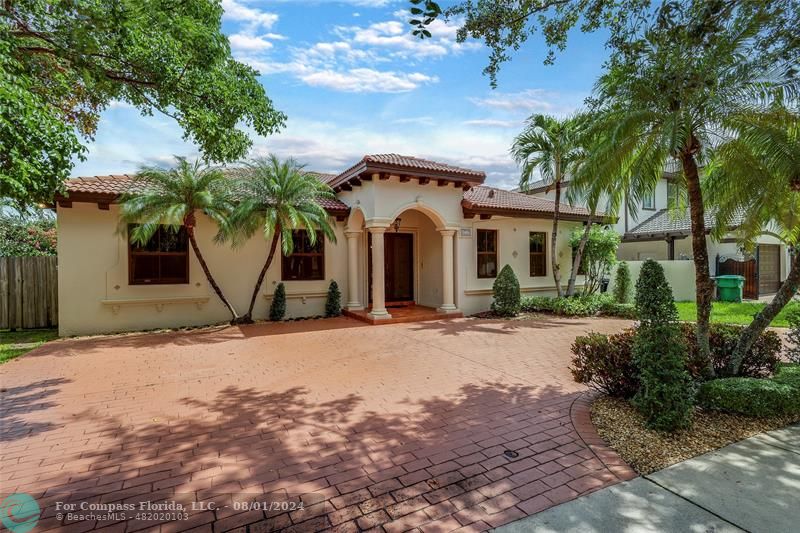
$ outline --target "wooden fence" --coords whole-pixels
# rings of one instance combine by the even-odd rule
[[[743,289],[743,299],[759,299],[759,286],[758,265],[756,259],[753,258],[741,261],[734,258],[727,258],[723,261],[718,254],[717,259],[717,275],[742,275],[745,279],[745,283]]]
[[[0,329],[11,329],[55,327],[58,320],[57,293],[57,265],[55,256],[43,256],[41,257],[0,257]]]

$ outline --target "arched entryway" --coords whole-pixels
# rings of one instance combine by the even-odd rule
[[[416,306],[449,313],[458,312],[454,300],[454,229],[447,227],[442,217],[435,211],[425,206],[412,205],[399,208],[392,216],[380,219],[365,219],[360,211],[350,215],[346,234],[348,238],[350,286],[348,310],[359,310],[367,306],[371,320],[392,318],[392,310],[398,311]],[[363,246],[364,276],[359,275],[360,246]],[[365,287],[363,303],[358,297],[358,287],[362,282]]]
[[[441,239],[431,218],[418,209],[407,209],[398,215],[384,234],[384,290],[385,304],[388,309],[413,305],[421,305],[435,308],[441,304],[442,292],[442,260]],[[371,258],[372,238],[369,234],[368,241],[369,256],[368,267],[370,293],[372,284],[372,262]]]

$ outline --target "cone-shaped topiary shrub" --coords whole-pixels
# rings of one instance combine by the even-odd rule
[[[331,280],[327,295],[325,307],[325,317],[335,317],[341,315],[341,293],[335,280]]]
[[[286,312],[286,297],[285,288],[283,283],[279,283],[275,290],[269,311],[269,319],[272,321],[279,321],[283,319]]]
[[[690,426],[693,407],[691,381],[685,366],[687,348],[677,320],[678,316],[671,288],[664,275],[663,267],[655,261],[649,260],[643,264],[636,286],[635,302],[640,322],[633,348],[634,360],[639,373],[641,385],[632,402],[645,418],[648,426],[653,429],[671,432]]]
[[[613,293],[614,300],[621,304],[628,303],[630,298],[631,282],[630,271],[626,262],[622,260],[617,267],[615,283]]]
[[[497,315],[509,317],[517,315],[520,310],[521,297],[519,281],[510,265],[505,265],[497,276],[493,285],[494,299],[492,305],[492,309]]]

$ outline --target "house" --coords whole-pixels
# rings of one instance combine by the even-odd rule
[[[296,233],[294,254],[274,261],[266,276],[254,318],[264,318],[277,283],[286,284],[288,317],[322,315],[329,281],[336,280],[342,291],[346,311],[373,324],[388,320],[404,306],[428,307],[435,318],[473,313],[490,308],[494,280],[501,267],[509,263],[517,273],[523,293],[554,295],[549,244],[555,202],[483,185],[485,173],[433,161],[394,154],[369,155],[338,175],[315,174],[333,188],[337,199],[323,202],[335,223],[336,242],[321,238],[313,247],[301,232]],[[220,323],[230,316],[215,296],[183,235],[159,230],[147,246],[131,246],[124,227],[120,229],[118,198],[132,187],[131,175],[111,175],[69,179],[65,194],[55,199],[59,230],[58,255],[60,334],[69,335]],[[200,215],[196,232],[201,250],[223,291],[239,311],[246,308],[258,273],[267,255],[267,243],[258,235],[236,250],[212,242],[217,229],[211,220]],[[589,218],[585,207],[561,206],[564,220],[558,235],[558,254],[562,270],[570,271],[569,233]]]
[[[676,208],[676,205],[686,206],[686,200],[678,195],[686,194],[675,184],[679,169],[669,167],[650,195],[643,196],[637,211],[633,212],[625,204],[616,223],[611,225],[621,236],[621,244],[618,249],[617,259],[637,263],[649,259],[661,261],[684,261],[693,259],[690,221],[688,208]],[[731,231],[720,241],[709,238],[707,244],[711,276],[726,274],[739,274],[745,276],[744,298],[755,299],[775,293],[789,272],[791,258],[788,247],[767,229],[757,240],[757,246],[754,253],[748,254],[742,250],[736,238],[735,232],[737,224],[735,220]],[[676,299],[694,300],[694,268],[688,264],[664,265],[668,275],[673,274],[671,281]],[[536,182],[528,189],[528,194],[542,199],[553,199],[554,193],[544,182]],[[706,228],[713,228],[715,221],[712,213],[707,211],[705,218]],[[571,205],[584,207],[586,203],[580,199],[573,199]],[[569,185],[568,179],[562,186],[562,197],[566,195]]]

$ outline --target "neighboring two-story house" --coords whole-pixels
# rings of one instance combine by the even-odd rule
[[[677,173],[665,172],[650,195],[645,195],[635,211],[630,210],[626,204],[622,207],[616,224],[610,225],[621,235],[622,241],[618,251],[618,259],[628,261],[642,261],[649,259],[664,261],[692,260],[693,256],[691,237],[691,226],[688,209],[675,209],[677,205],[686,205],[685,198],[679,197],[686,192],[675,184]],[[786,245],[767,231],[758,238],[756,249],[751,254],[744,253],[735,237],[735,228],[721,240],[708,239],[708,248],[711,276],[723,274],[740,274],[746,277],[744,298],[755,299],[775,293],[788,273],[791,259]],[[537,197],[554,199],[554,191],[542,182],[535,182],[529,189],[529,194]],[[712,228],[714,223],[713,215],[706,212],[706,228]],[[567,180],[562,186],[562,197],[566,196],[570,184]],[[599,208],[610,212],[607,200],[602,200]],[[585,207],[585,201],[573,201],[572,205]],[[673,279],[671,284],[684,283],[685,280]],[[693,275],[685,283],[694,285]],[[678,293],[688,293],[676,290],[676,299]]]

